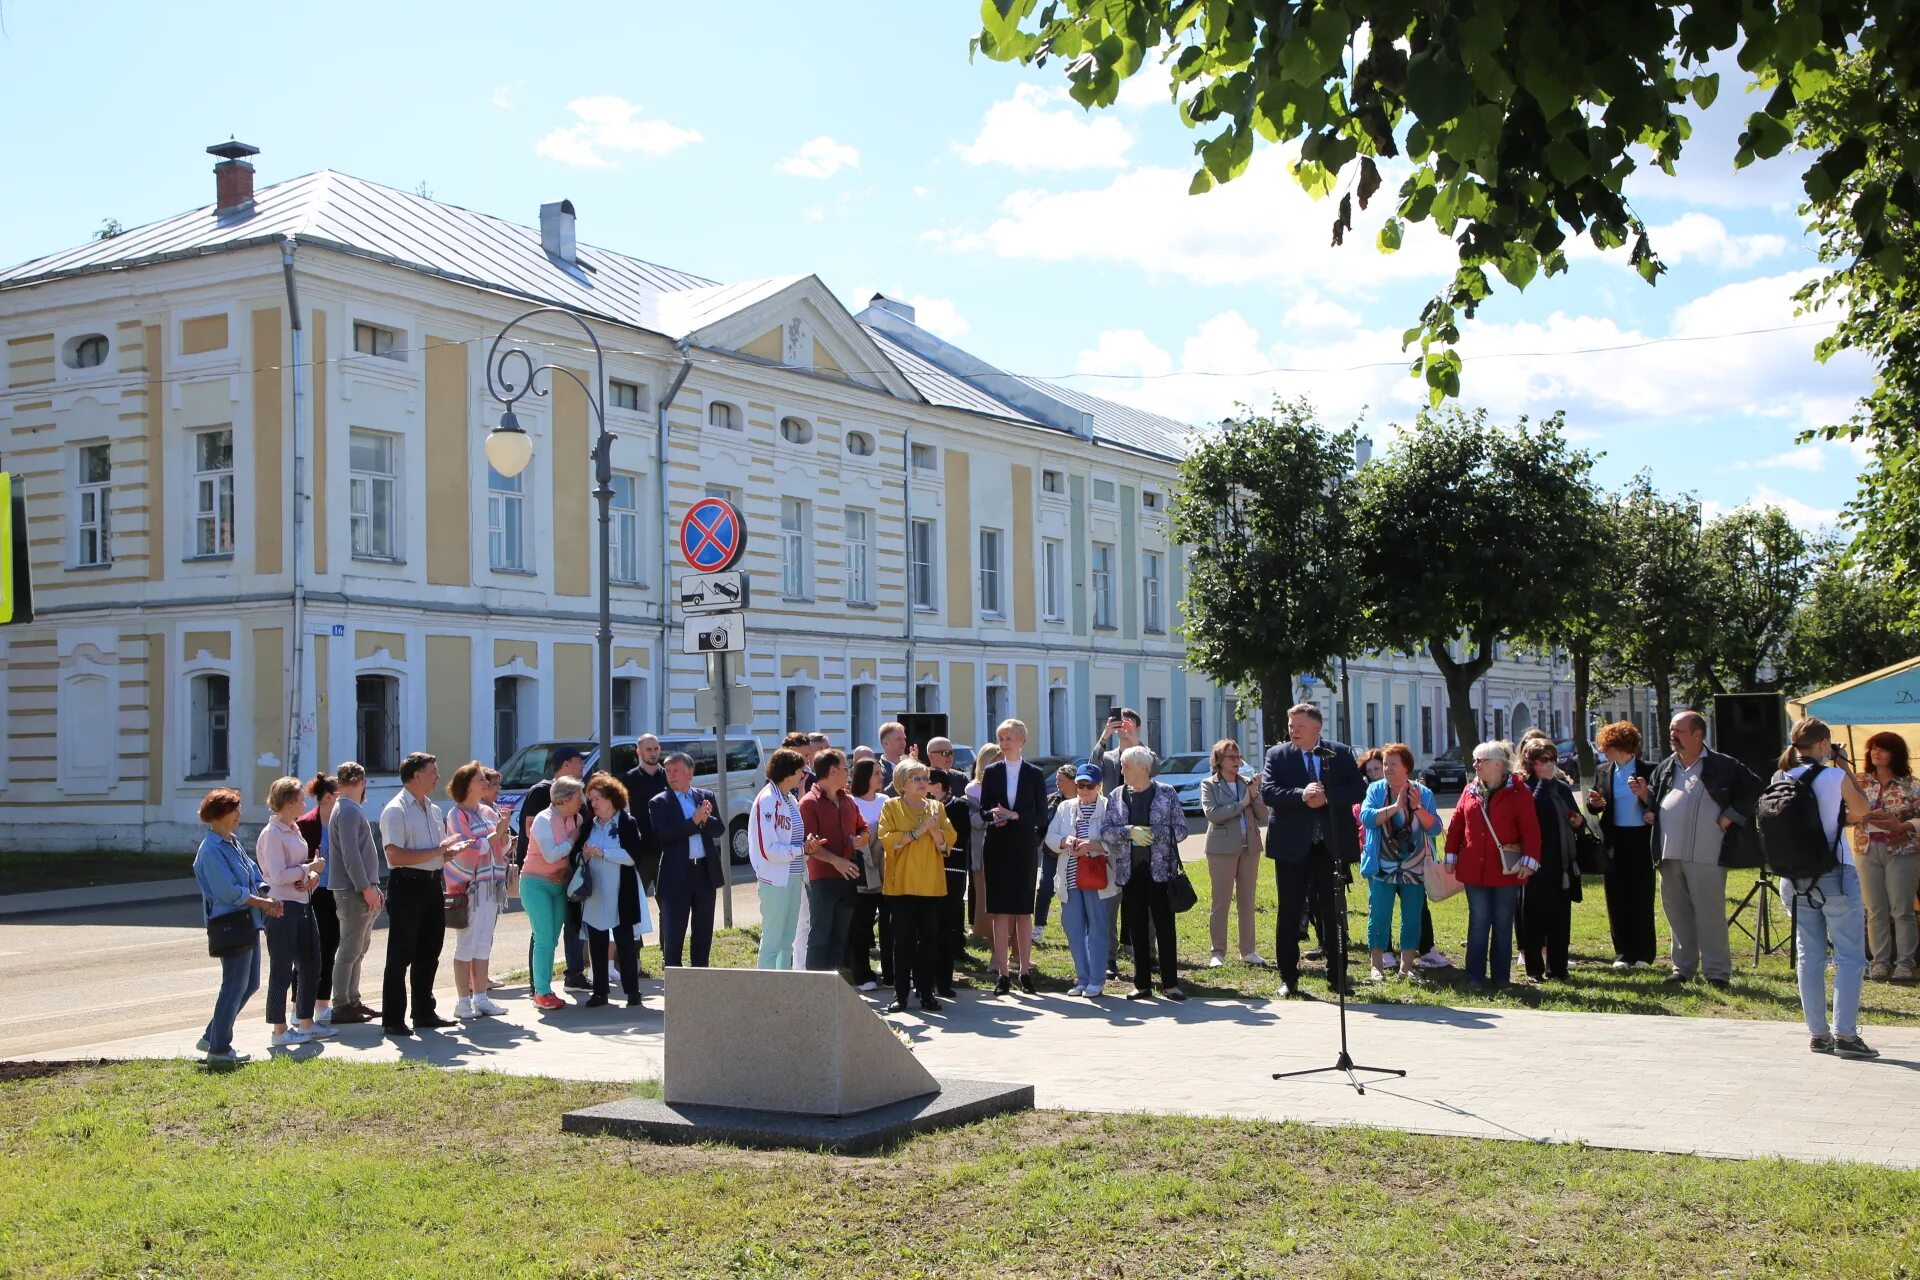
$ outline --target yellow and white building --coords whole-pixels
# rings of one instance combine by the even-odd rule
[[[576,241],[571,204],[547,205],[530,227],[324,170],[254,191],[248,147],[219,147],[216,204],[0,272],[0,466],[24,478],[39,618],[0,633],[0,840],[10,847],[188,847],[198,799],[214,784],[239,787],[255,820],[272,777],[359,758],[386,792],[406,750],[494,760],[546,736],[594,736],[597,587],[589,404],[568,378],[516,409],[535,442],[534,462],[511,482],[490,472],[481,444],[499,412],[486,387],[487,346],[507,320],[553,302],[585,314],[607,349],[607,421],[615,436],[614,734],[691,730],[703,660],[680,655],[679,616],[664,593],[681,568],[672,530],[689,503],[712,491],[739,499],[752,531],[748,671],[755,733],[822,727],[840,741],[873,741],[879,723],[905,709],[947,712],[956,738],[978,743],[1008,714],[1034,726],[1036,754],[1082,753],[1109,704],[1140,707],[1162,751],[1204,748],[1231,724],[1232,699],[1186,668],[1177,627],[1184,572],[1165,514],[1186,425],[997,369],[920,329],[909,307],[880,297],[854,316],[812,275],[721,284]],[[591,379],[593,363],[576,326],[546,316],[524,327],[549,358]]]

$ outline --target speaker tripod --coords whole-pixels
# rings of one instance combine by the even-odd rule
[[[1753,965],[1757,967],[1762,955],[1772,955],[1790,944],[1790,939],[1778,938],[1771,923],[1770,907],[1778,888],[1777,880],[1765,869],[1761,869],[1749,891],[1735,906],[1727,921],[1729,928],[1738,928],[1753,940]],[[1741,918],[1750,908],[1757,911],[1757,919],[1752,929]]]
[[[1366,1089],[1355,1072],[1403,1078],[1407,1075],[1406,1070],[1355,1064],[1349,1051],[1346,1014],[1349,980],[1345,974],[1349,958],[1346,903],[1336,884],[1322,897],[1325,913],[1332,916],[1337,954],[1341,962],[1337,979],[1339,1014],[1339,1048],[1335,1063],[1331,1066],[1272,1073],[1272,1079],[1277,1080],[1331,1072],[1341,1072],[1358,1094],[1365,1095]],[[1328,973],[1333,974],[1335,970],[1330,956]]]

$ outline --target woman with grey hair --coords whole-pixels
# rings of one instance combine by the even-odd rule
[[[1473,752],[1474,780],[1463,793],[1447,828],[1446,859],[1467,894],[1469,911],[1465,985],[1474,991],[1487,988],[1489,967],[1494,991],[1508,986],[1511,969],[1514,924],[1522,886],[1541,865],[1541,832],[1534,797],[1519,775],[1511,772],[1512,749],[1503,741],[1482,742]]]
[[[521,900],[532,930],[531,983],[534,993],[532,1004],[547,1011],[568,1007],[568,1002],[552,992],[552,974],[555,951],[565,926],[568,884],[573,870],[572,848],[580,831],[584,783],[576,777],[558,777],[552,781],[551,804],[532,820],[520,882]]]
[[[1155,936],[1159,946],[1160,992],[1172,1001],[1185,1000],[1178,978],[1174,914],[1167,886],[1181,871],[1179,843],[1189,834],[1184,809],[1173,787],[1150,778],[1156,759],[1146,746],[1133,746],[1120,753],[1122,784],[1111,796],[1100,826],[1100,839],[1109,851],[1124,900],[1135,969],[1134,987],[1128,998],[1137,1000],[1151,996]]]

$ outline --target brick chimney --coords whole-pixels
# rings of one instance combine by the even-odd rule
[[[252,213],[254,201],[254,167],[245,158],[260,153],[257,147],[235,141],[231,139],[227,142],[207,147],[208,154],[220,157],[222,162],[213,167],[216,180],[216,217],[242,217]]]

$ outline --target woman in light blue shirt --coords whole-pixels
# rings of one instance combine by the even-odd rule
[[[1369,885],[1368,941],[1371,954],[1371,979],[1377,982],[1385,979],[1386,954],[1391,948],[1393,907],[1397,899],[1400,909],[1398,974],[1409,979],[1416,977],[1425,895],[1425,868],[1431,853],[1431,834],[1440,822],[1431,790],[1411,776],[1415,757],[1407,744],[1392,743],[1381,750],[1386,776],[1370,783],[1360,808],[1360,822],[1366,834],[1360,868]]]
[[[231,1066],[248,1061],[249,1055],[233,1050],[232,1035],[237,1015],[260,986],[260,932],[266,915],[281,916],[281,904],[270,899],[260,866],[234,836],[241,817],[241,795],[233,789],[221,788],[207,793],[198,810],[207,831],[192,864],[203,902],[203,920],[210,928],[210,948],[218,944],[210,927],[243,913],[246,917],[242,940],[227,942],[217,954],[223,972],[212,1018],[196,1048],[205,1055],[208,1066]]]
[[[592,973],[592,994],[585,1003],[590,1007],[608,1004],[610,984],[608,965],[610,948],[616,953],[618,969],[629,1008],[643,1004],[638,988],[639,936],[651,928],[645,898],[639,883],[637,864],[643,846],[637,824],[628,810],[628,794],[623,784],[608,773],[596,773],[585,786],[589,812],[575,843],[593,876],[592,894],[581,903]]]

